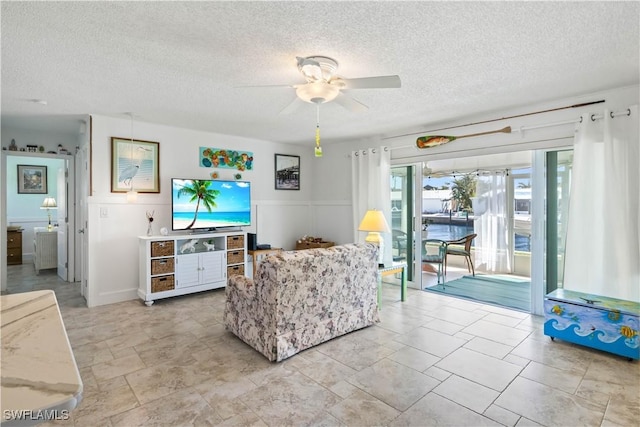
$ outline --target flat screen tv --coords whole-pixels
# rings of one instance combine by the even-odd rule
[[[251,225],[251,210],[250,181],[201,180],[172,178],[172,230],[213,230],[228,227],[242,227]]]

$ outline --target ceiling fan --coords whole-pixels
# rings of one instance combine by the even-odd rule
[[[322,157],[322,149],[320,145],[320,125],[319,108],[320,104],[334,101],[348,110],[354,112],[360,112],[369,109],[366,105],[343,93],[342,90],[389,88],[401,88],[400,76],[396,75],[367,77],[361,78],[345,78],[338,75],[338,63],[335,59],[325,56],[316,55],[305,57],[297,57],[297,65],[298,69],[306,81],[306,83],[285,86],[295,88],[297,97],[287,106],[281,110],[279,114],[289,114],[298,108],[302,101],[317,105],[317,119],[315,137],[315,147],[314,152],[316,157]],[[275,85],[281,87],[284,85]]]
[[[341,90],[388,88],[401,88],[400,76],[396,75],[367,77],[361,78],[345,78],[338,75],[338,62],[333,58],[315,55],[307,57],[297,57],[297,66],[307,83],[289,86],[295,88],[297,97],[291,104],[283,109],[280,113],[287,113],[296,108],[299,100],[318,105],[324,103],[334,101],[348,110],[358,112],[368,109],[366,105],[343,93]]]

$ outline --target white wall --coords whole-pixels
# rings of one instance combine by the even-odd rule
[[[366,138],[355,140],[350,140],[338,143],[323,144],[323,157],[311,159],[313,170],[313,187],[312,202],[314,209],[313,215],[317,235],[335,243],[340,244],[353,242],[353,229],[358,226],[353,224],[352,209],[352,198],[351,153],[356,150],[387,145],[378,138]],[[312,146],[306,149],[311,150]],[[363,236],[367,234],[363,232]]]
[[[138,271],[138,236],[145,234],[147,226],[146,211],[155,211],[153,226],[156,234],[162,226],[171,229],[170,217],[171,201],[170,181],[172,177],[201,179],[209,177],[211,172],[217,171],[222,179],[233,179],[234,170],[199,167],[199,146],[249,151],[254,152],[253,170],[240,172],[243,179],[252,183],[252,226],[245,228],[246,232],[257,232],[259,242],[292,250],[298,238],[306,234],[314,234],[314,207],[311,202],[314,178],[312,171],[312,151],[307,147],[216,134],[134,121],[134,139],[159,142],[160,170],[160,194],[139,194],[136,203],[128,204],[124,193],[110,193],[111,165],[111,136],[129,138],[131,133],[130,119],[116,119],[103,116],[93,116],[92,126],[91,183],[92,194],[88,200],[89,221],[88,232],[89,250],[88,301],[90,305],[98,305],[136,298]],[[275,190],[274,175],[274,153],[301,156],[301,191]]]

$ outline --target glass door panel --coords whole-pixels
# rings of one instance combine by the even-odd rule
[[[413,218],[415,207],[413,194],[414,194],[414,166],[398,166],[391,168],[391,211],[392,221],[391,225],[392,233],[392,252],[393,260],[399,262],[406,262],[408,266],[407,273],[407,280],[412,282],[414,276],[413,255],[414,251],[413,236]]]
[[[531,273],[531,239],[532,229],[531,214],[532,190],[531,167],[525,168],[517,168],[512,170],[510,175],[513,192],[512,200],[513,232],[512,240],[513,244],[513,273],[519,276],[530,277]]]
[[[546,178],[547,182],[546,189],[547,215],[546,228],[546,258],[545,262],[546,278],[546,293],[551,292],[556,289],[563,287],[564,258],[567,228],[569,197],[573,154],[573,150],[566,150],[562,151],[551,151],[546,153]]]

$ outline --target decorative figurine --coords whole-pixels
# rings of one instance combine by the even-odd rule
[[[180,246],[180,253],[182,254],[187,251],[191,252],[191,253],[195,252],[195,245],[198,243],[199,239],[195,238],[197,239],[192,239],[188,241]]]
[[[147,236],[152,236],[153,234],[152,226],[154,211],[149,212],[148,210],[146,213],[147,220],[148,218],[148,223]]]

